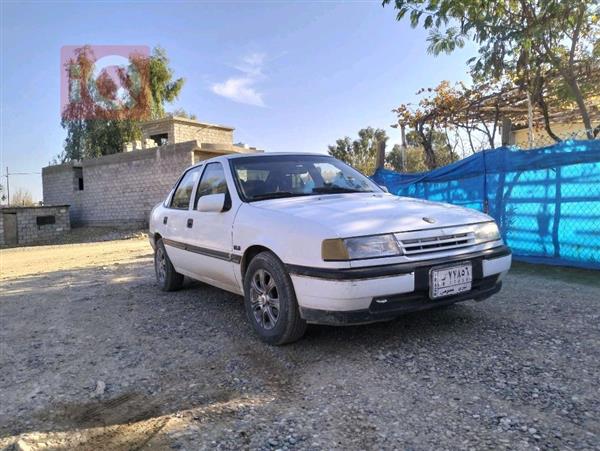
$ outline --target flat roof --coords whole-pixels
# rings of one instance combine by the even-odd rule
[[[146,125],[150,125],[171,122],[177,122],[186,124],[191,125],[200,126],[206,128],[214,128],[231,131],[235,130],[235,128],[226,125],[214,124],[195,120],[178,116],[168,117],[147,121],[143,122],[141,125],[142,129]]]
[[[71,206],[68,204],[61,204],[59,205],[47,205],[25,206],[14,205],[8,206],[1,206],[0,208],[0,212],[8,212],[8,210],[18,210],[35,209],[39,210],[43,209],[58,208],[67,208]]]

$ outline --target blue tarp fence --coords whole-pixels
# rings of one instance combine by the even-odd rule
[[[498,222],[504,241],[511,247],[515,259],[533,263],[542,263],[600,269],[600,140],[584,141],[570,140],[546,147],[528,150],[505,147],[483,151],[444,167],[422,173],[402,174],[381,168],[371,177],[381,185],[385,185],[392,194],[450,203],[487,212]]]

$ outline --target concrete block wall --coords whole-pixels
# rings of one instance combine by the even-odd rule
[[[42,171],[44,204],[70,204],[72,209],[71,220],[73,225],[140,227],[147,226],[150,212],[155,205],[164,199],[184,170],[202,160],[223,154],[256,152],[255,148],[245,148],[233,145],[233,128],[201,123],[183,118],[169,118],[143,124],[143,134],[147,136],[154,133],[168,133],[180,140],[190,137],[188,141],[151,148],[125,152],[84,160],[79,163],[45,167]],[[79,177],[83,179],[83,190],[79,190]]]
[[[164,146],[159,148],[110,155],[95,159],[84,160],[82,165],[85,187],[83,195],[82,223],[89,225],[102,225],[132,227],[142,227],[146,226],[152,208],[166,196],[184,169],[193,164],[194,150],[199,146],[194,142]]]
[[[150,136],[158,134],[168,133],[169,140],[169,144],[173,144],[179,142],[175,139],[174,132],[174,125],[172,121],[166,122],[163,120],[161,121],[151,122],[144,124],[142,132],[142,148],[149,148],[157,146],[153,141],[150,141]]]
[[[32,244],[42,242],[46,242],[60,236],[70,229],[69,206],[64,206],[42,207],[16,207],[17,221],[18,244]],[[40,216],[55,216],[55,224],[37,225],[37,218]]]
[[[142,133],[142,147],[145,148],[155,147],[154,142],[149,140],[150,136],[161,134],[168,134],[169,144],[176,144],[195,140],[203,143],[222,144],[232,145],[233,141],[233,128],[227,126],[205,123],[181,117],[170,117],[146,122],[141,125]]]
[[[4,230],[4,221],[3,216],[4,216],[0,211],[0,245],[5,245]]]
[[[49,205],[70,205],[70,220],[73,225],[77,225],[81,223],[82,219],[82,197],[83,191],[79,191],[79,179],[82,175],[82,169],[80,164],[67,163],[69,164],[49,166],[42,169],[43,193],[44,204]]]
[[[233,129],[222,128],[219,126],[214,126],[206,124],[192,125],[185,123],[175,122],[174,125],[173,135],[177,142],[184,142],[192,140],[196,140],[203,143],[222,144],[226,144],[231,145],[233,141]]]

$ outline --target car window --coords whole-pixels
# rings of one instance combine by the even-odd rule
[[[315,168],[318,169],[320,176],[324,184],[345,188],[362,190],[367,187],[364,180],[357,178],[355,174],[346,172],[339,168],[328,162],[323,163],[315,163]]]
[[[223,168],[222,163],[209,163],[206,167],[199,184],[196,194],[194,206],[196,209],[199,198],[206,195],[215,194],[227,194],[227,185]]]
[[[173,195],[170,206],[171,208],[182,209],[188,209],[193,189],[198,179],[202,169],[202,167],[195,167],[186,172],[182,179],[180,181]]]
[[[354,169],[338,160],[327,156],[313,155],[282,155],[278,156],[256,156],[232,159],[232,165],[234,178],[241,198],[247,201],[261,200],[270,198],[364,192],[382,192],[374,183]]]
[[[242,168],[237,171],[239,179],[245,182],[256,180],[265,181],[269,174],[269,170],[263,170],[259,168],[255,168],[245,169]]]

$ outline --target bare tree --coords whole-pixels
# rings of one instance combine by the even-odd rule
[[[25,189],[19,188],[11,197],[11,206],[34,206],[36,205],[33,200],[32,195],[30,191]]]

